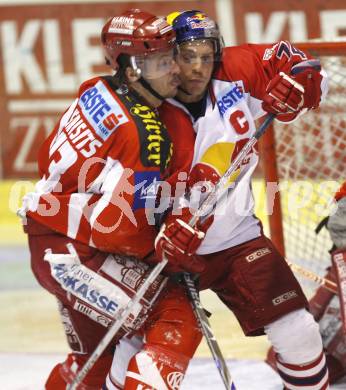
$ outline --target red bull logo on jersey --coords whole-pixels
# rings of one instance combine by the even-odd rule
[[[98,136],[105,140],[122,124],[129,122],[129,120],[121,107],[115,98],[111,94],[103,82],[99,81],[96,85],[85,91],[81,96],[79,101],[79,105],[83,114],[95,131]]]
[[[206,167],[211,167],[207,170],[210,172],[215,171],[213,176],[218,180],[217,176],[221,177],[225,173],[236,156],[237,150],[237,143],[231,142],[217,142],[206,149],[200,159],[200,163],[204,164],[203,170],[206,171]],[[228,183],[235,181],[238,176],[240,172],[239,168],[229,177]],[[196,168],[194,167],[192,170],[192,175]]]
[[[235,106],[244,98],[244,94],[242,90],[239,86],[233,84],[231,88],[228,92],[217,99],[217,104],[221,117],[222,115],[223,117],[227,110]]]

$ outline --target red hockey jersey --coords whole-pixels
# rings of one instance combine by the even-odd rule
[[[124,94],[113,85],[112,77],[101,77],[89,80],[81,85],[78,97],[63,115],[53,131],[39,150],[38,162],[41,179],[37,184],[34,192],[25,195],[23,202],[23,209],[29,217],[57,232],[107,252],[121,253],[142,257],[154,250],[153,244],[156,233],[151,212],[154,206],[159,182],[165,180],[172,185],[172,193],[180,171],[189,171],[193,153],[194,131],[186,114],[165,102],[158,113],[149,107],[138,95],[131,92]]]

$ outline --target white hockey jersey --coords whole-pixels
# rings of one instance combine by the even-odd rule
[[[224,49],[222,63],[211,82],[207,97],[205,114],[194,121],[191,116],[197,136],[195,146],[191,176],[198,179],[198,166],[205,166],[212,167],[219,176],[223,175],[245,144],[254,134],[256,130],[255,120],[267,114],[261,107],[267,84],[280,71],[290,74],[290,67],[308,58],[305,54],[288,43],[283,41],[271,47],[260,45],[244,45]],[[196,254],[205,254],[217,252],[237,245],[255,238],[261,235],[262,225],[254,214],[254,200],[251,188],[251,177],[254,172],[259,159],[257,147],[253,147],[230,181],[226,196],[218,202],[214,214],[214,220]],[[186,108],[175,99],[173,103],[187,112]],[[322,91],[326,91],[326,82],[324,77],[321,86]],[[197,198],[201,199],[204,195],[198,194]],[[192,201],[194,208],[196,203]]]

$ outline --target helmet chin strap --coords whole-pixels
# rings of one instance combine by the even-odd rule
[[[147,91],[156,98],[163,102],[166,98],[164,97],[160,94],[153,88],[152,87],[145,79],[141,76],[139,80],[138,81]]]
[[[143,78],[141,70],[137,65],[136,60],[134,56],[130,56],[130,62],[132,67],[135,72],[137,77],[139,77],[138,82],[152,95],[156,98],[163,102],[166,98],[164,97],[160,94],[153,88],[152,87],[148,81]]]

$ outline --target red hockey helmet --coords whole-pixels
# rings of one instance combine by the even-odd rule
[[[131,9],[118,16],[115,16],[109,19],[102,29],[101,38],[106,58],[113,69],[117,70],[119,66],[118,59],[121,54],[126,54],[131,56],[140,55],[145,55],[160,51],[173,49],[175,41],[175,34],[171,26],[164,19],[139,9]]]

